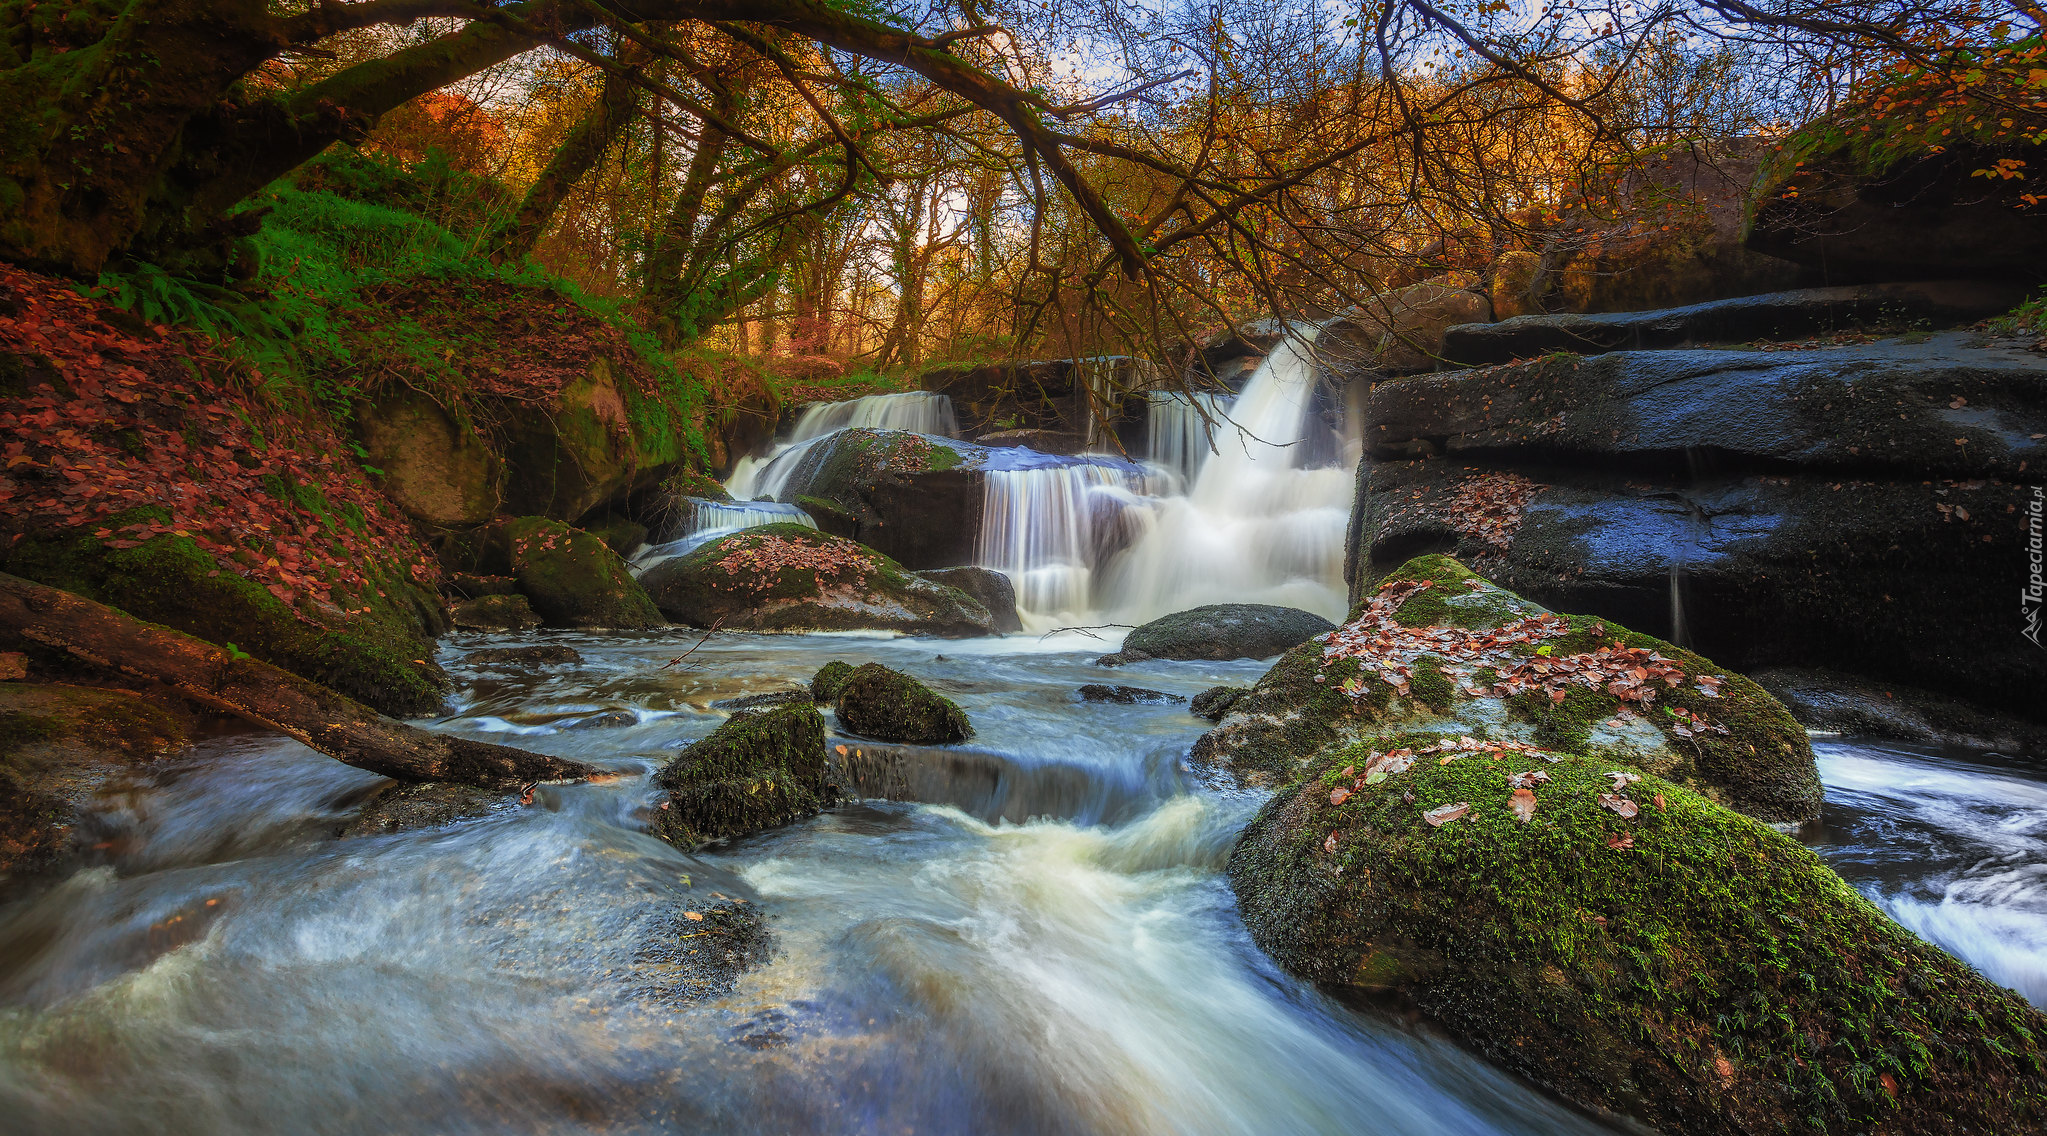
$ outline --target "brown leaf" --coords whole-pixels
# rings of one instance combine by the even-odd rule
[[[1613,811],[1624,818],[1632,818],[1638,815],[1639,810],[1637,805],[1632,800],[1609,793],[1599,795],[1598,802],[1603,806]]]
[[[1606,845],[1611,849],[1623,851],[1631,850],[1634,846],[1634,839],[1631,833],[1610,834]]]
[[[1338,786],[1331,791],[1329,799],[1331,806],[1337,806],[1343,804],[1351,794],[1351,790],[1344,786]]]
[[[1464,816],[1470,811],[1469,802],[1459,802],[1452,804],[1448,804],[1423,812],[1423,819],[1433,827],[1440,827]]]
[[[1526,823],[1530,821],[1536,807],[1536,798],[1534,793],[1526,788],[1518,788],[1511,792],[1509,806],[1519,821]]]
[[[1326,853],[1334,853],[1338,845],[1339,832],[1332,830],[1324,841],[1323,848]]]

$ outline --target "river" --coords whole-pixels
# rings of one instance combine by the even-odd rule
[[[581,651],[582,664],[481,668],[462,662],[466,650],[521,640],[471,636],[442,648],[461,690],[443,727],[589,761],[629,774],[612,784],[539,788],[531,805],[437,829],[341,840],[332,835],[375,778],[278,739],[223,736],[115,797],[98,821],[106,861],[0,913],[0,1126],[18,1133],[792,1132],[1569,1134],[1611,1132],[1409,1023],[1344,1008],[1278,971],[1247,939],[1221,871],[1231,843],[1261,799],[1201,783],[1181,758],[1206,725],[1179,705],[1086,705],[1073,691],[1104,676],[1089,660],[1115,644],[1068,635],[945,642],[860,635],[716,636],[671,668],[693,634],[548,635]],[[2047,949],[2047,789],[2039,769],[1821,738],[1828,814],[1811,839],[1853,881],[1905,922],[2038,1001]],[[650,772],[727,716],[713,701],[800,684],[829,658],[885,662],[923,676],[965,706],[979,732],[966,746],[907,752],[918,802],[867,801],[692,857],[645,834]],[[736,899],[765,915],[773,953],[720,994],[681,998],[661,960],[703,939],[685,913]],[[1186,696],[1220,682],[1250,683],[1263,664],[1147,662],[1110,679]]]

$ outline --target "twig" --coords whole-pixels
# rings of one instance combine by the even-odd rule
[[[1102,638],[1092,633],[1094,630],[1110,628],[1134,628],[1138,625],[1115,623],[1106,623],[1098,625],[1078,626],[1056,628],[1041,635],[1040,641],[1053,635],[1069,631],[1077,631],[1091,638]]]
[[[714,634],[718,631],[725,617],[721,615],[689,651],[667,661],[660,669],[666,669],[680,663],[696,651]]]

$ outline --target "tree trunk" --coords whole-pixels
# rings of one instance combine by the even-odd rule
[[[599,160],[640,108],[639,89],[620,73],[607,73],[599,98],[558,149],[529,190],[516,213],[499,232],[495,256],[514,261],[530,253],[560,205],[575,185]],[[658,182],[660,132],[657,118],[655,135],[657,150],[656,178]]]
[[[244,655],[238,657],[191,635],[141,621],[108,606],[9,575],[0,574],[0,632],[68,653],[91,664],[166,685],[193,702],[278,731],[347,764],[398,780],[459,782],[491,788],[511,788],[536,782],[584,779],[600,771],[581,763],[423,730],[386,717],[331,690]]]

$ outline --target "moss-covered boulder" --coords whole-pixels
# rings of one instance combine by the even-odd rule
[[[2040,1131],[2047,1122],[2047,1016],[1894,924],[1794,840],[1671,782],[1586,756],[1441,730],[1391,734],[1319,755],[1247,827],[1228,870],[1252,938],[1286,968],[1348,998],[1388,999],[1415,1008],[1480,1054],[1581,1105],[1620,1114],[1676,1136],[1796,1132],[1915,1134]]]
[[[54,684],[0,681],[0,884],[58,860],[70,845],[79,814],[103,783],[122,772],[182,751],[188,742],[191,724],[185,711],[122,690]]]
[[[813,704],[792,704],[734,716],[703,740],[692,745],[655,775],[654,783],[668,795],[656,813],[657,832],[666,840],[685,849],[786,824],[820,812],[834,797],[828,780],[823,717]]]
[[[799,525],[777,524],[754,528],[716,540],[648,569],[639,580],[663,612],[679,622],[735,630],[774,631],[875,629],[947,637],[992,635],[992,617],[987,608],[960,590],[913,575],[885,555],[851,541]]]
[[[1255,604],[1210,604],[1158,618],[1131,631],[1118,652],[1098,659],[1098,664],[1111,666],[1153,658],[1180,660],[1223,660],[1268,658],[1291,649],[1314,636],[1334,630],[1334,624],[1310,612],[1275,605]]]
[[[443,549],[443,559],[454,568],[483,575],[509,575],[545,626],[596,629],[637,629],[664,625],[662,614],[622,561],[600,536],[541,516],[505,519],[461,535]]]
[[[166,534],[138,542],[105,540],[88,532],[32,531],[0,550],[0,571],[81,595],[137,616],[237,650],[322,684],[394,717],[424,716],[438,710],[450,683],[433,659],[432,633],[445,626],[438,599],[423,587],[370,563],[360,567],[373,584],[349,600],[361,606],[348,612],[332,606],[288,605],[275,591],[240,573],[232,560],[218,559],[187,535]]]
[[[976,566],[957,567],[920,571],[917,575],[936,583],[956,588],[972,597],[990,611],[994,630],[1005,634],[1021,631],[1022,625],[1018,614],[1015,587],[1006,574],[997,570]]]
[[[450,607],[450,616],[453,626],[460,630],[494,632],[528,630],[539,627],[543,621],[532,609],[526,597],[518,594],[500,594],[459,601]]]
[[[1807,735],[1781,704],[1754,683],[1684,649],[1595,617],[1557,615],[1487,582],[1453,559],[1431,554],[1392,572],[1346,626],[1288,651],[1194,748],[1196,759],[1227,767],[1249,783],[1281,784],[1331,750],[1401,732],[1444,729],[1491,739],[1527,741],[1660,776],[1764,821],[1797,824],[1817,817],[1821,791]]]
[[[369,464],[381,471],[379,486],[404,513],[431,526],[456,527],[484,523],[496,514],[500,503],[501,463],[487,441],[458,409],[453,412],[425,393],[401,385],[357,406],[354,427]]]
[[[883,741],[927,745],[949,744],[970,738],[974,732],[964,711],[950,699],[936,693],[911,676],[876,663],[868,663],[836,678],[833,703],[838,724],[850,733]]]
[[[971,562],[985,498],[981,469],[989,460],[986,448],[899,430],[850,428],[817,442],[794,472],[779,498],[810,510],[821,528],[852,538],[915,570]]]
[[[814,701],[823,705],[830,705],[836,702],[839,690],[845,680],[855,669],[853,665],[839,660],[832,660],[819,669],[810,682],[810,692]]]

